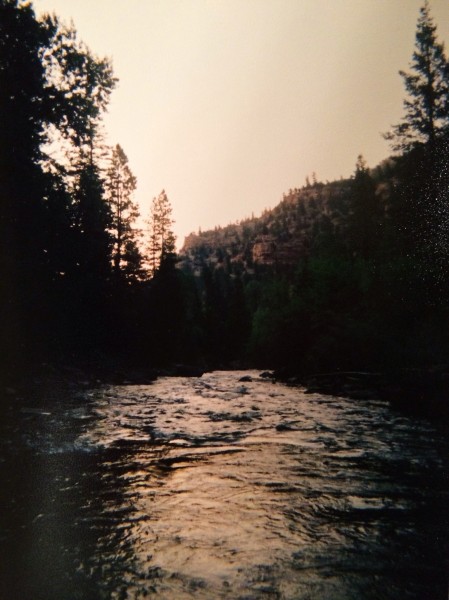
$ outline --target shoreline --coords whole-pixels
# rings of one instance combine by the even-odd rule
[[[226,370],[253,370],[260,371],[260,377],[291,386],[303,387],[308,394],[314,393],[351,398],[355,401],[373,399],[386,400],[395,408],[410,415],[449,422],[449,368],[445,366],[422,368],[396,369],[388,372],[360,371],[340,371],[321,373],[297,373],[292,369],[284,368],[264,371],[248,365],[234,366]],[[37,400],[56,396],[66,392],[93,388],[103,385],[150,385],[160,377],[200,377],[206,372],[218,369],[193,365],[177,364],[162,368],[121,365],[115,361],[110,363],[73,366],[44,363],[23,370],[25,374],[21,377],[12,374],[0,378],[1,404],[10,405],[25,398]]]
[[[383,372],[361,371],[340,371],[324,373],[304,374],[295,374],[287,369],[275,370],[273,374],[274,379],[290,385],[296,385],[304,387],[307,393],[322,393],[328,395],[347,397],[356,400],[373,399],[388,400],[392,406],[402,411],[416,416],[449,421],[449,368],[443,366],[430,368],[404,368]]]

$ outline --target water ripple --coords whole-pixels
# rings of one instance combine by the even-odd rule
[[[447,571],[449,519],[448,442],[426,421],[413,421],[394,412],[385,401],[358,401],[312,394],[257,378],[257,373],[217,372],[198,378],[162,378],[150,386],[114,386],[94,390],[47,406],[14,412],[2,423],[2,516],[0,540],[3,590],[10,596],[49,599],[193,599],[363,599],[444,598],[447,592]]]

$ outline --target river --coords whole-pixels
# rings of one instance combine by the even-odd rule
[[[0,600],[93,600],[188,599],[285,600],[446,599],[448,591],[449,465],[448,438],[428,421],[408,418],[392,409],[386,401],[356,400],[306,393],[300,389],[261,379],[256,372],[208,372],[200,378],[162,378],[147,386],[106,386],[64,393],[64,397],[32,398],[7,406],[0,425],[0,509]]]

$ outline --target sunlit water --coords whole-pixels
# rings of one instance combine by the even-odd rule
[[[447,440],[428,422],[406,418],[381,401],[357,401],[313,394],[258,378],[257,373],[213,372],[198,378],[163,378],[148,386],[104,387],[45,402],[40,399],[20,408],[12,403],[1,422],[0,600],[202,599],[295,599],[314,600],[447,598],[449,510],[449,461]],[[244,375],[253,377],[251,382],[238,381]]]

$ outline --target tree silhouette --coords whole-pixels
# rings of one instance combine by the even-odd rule
[[[112,255],[114,272],[117,279],[122,275],[126,278],[133,275],[137,275],[140,265],[140,255],[137,245],[137,230],[132,227],[139,216],[138,208],[132,197],[136,187],[137,181],[130,169],[127,156],[118,143],[112,150],[109,167],[106,172],[106,180],[105,185],[109,204],[111,208],[112,216],[111,232],[113,237],[113,248]]]
[[[79,41],[73,28],[62,25],[55,16],[37,20],[30,3],[13,0],[0,0],[0,276],[2,288],[0,304],[0,336],[2,340],[2,359],[24,355],[26,350],[37,355],[56,348],[75,331],[78,338],[101,325],[98,312],[107,295],[106,288],[110,273],[109,208],[105,202],[101,174],[99,133],[102,116],[115,83],[109,61],[97,58]]]
[[[174,222],[172,218],[172,208],[164,189],[158,197],[153,198],[150,210],[150,216],[147,222],[149,229],[148,253],[150,273],[153,277],[161,264],[165,260],[171,260],[175,252],[175,247],[176,239],[172,230]]]
[[[79,40],[73,25],[67,26],[56,17],[47,15],[43,18],[42,27],[51,40],[42,56],[42,62],[45,68],[47,78],[46,87],[46,101],[60,135],[81,151],[90,161],[94,163],[95,138],[98,134],[102,116],[109,102],[111,93],[117,83],[109,59],[96,57],[83,42]]]
[[[45,285],[51,277],[47,270],[48,258],[46,236],[46,206],[44,200],[46,181],[39,164],[43,157],[41,149],[45,121],[51,116],[46,112],[45,99],[46,90],[45,71],[40,60],[41,53],[48,43],[48,37],[37,22],[31,5],[21,5],[15,0],[0,0],[0,288],[0,354],[3,362],[9,359],[11,363],[30,349],[32,339],[37,336],[36,328],[41,327],[45,305]],[[31,342],[24,342],[27,334]]]
[[[351,182],[351,188],[349,198],[349,203],[350,213],[348,217],[348,239],[352,253],[365,259],[373,258],[374,253],[379,244],[379,236],[381,232],[383,217],[382,208],[376,195],[376,186],[364,159],[362,155],[358,155],[354,177]]]
[[[426,0],[421,10],[417,25],[415,44],[415,50],[412,56],[411,69],[410,73],[399,71],[404,81],[407,97],[404,101],[405,114],[401,122],[393,127],[384,137],[392,142],[393,150],[410,150],[418,144],[426,144],[432,152],[439,138],[449,129],[449,68],[443,44],[437,41],[436,27],[431,16],[428,0]]]

